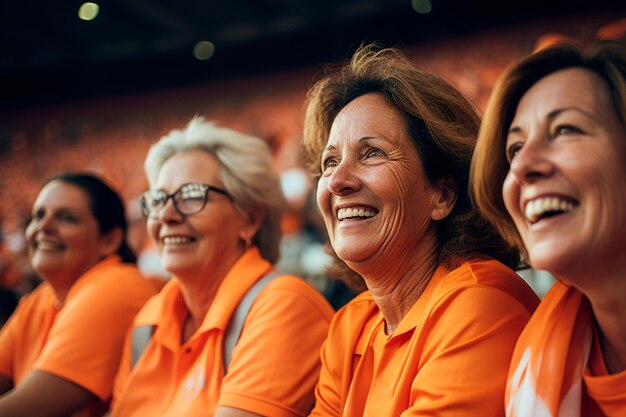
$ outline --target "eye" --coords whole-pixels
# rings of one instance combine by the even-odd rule
[[[368,148],[365,153],[365,157],[367,158],[374,157],[382,156],[386,156],[387,154],[383,151],[381,149],[372,147],[373,148]]]
[[[32,213],[32,221],[37,221],[41,220],[44,216],[45,214],[44,210],[40,209],[38,209]]]
[[[338,166],[338,161],[333,157],[328,157],[322,161],[322,171],[324,171],[330,168],[334,168],[334,167]]]
[[[146,207],[150,209],[159,207],[163,204],[166,197],[166,193],[159,191],[152,191],[144,194],[144,203]]]
[[[523,143],[519,142],[515,142],[508,146],[506,150],[506,157],[509,163],[513,160],[513,159],[520,151],[522,149]]]
[[[554,136],[569,135],[582,133],[582,130],[572,125],[557,125],[554,131]]]
[[[203,200],[205,196],[206,188],[198,184],[192,184],[187,186],[186,186],[181,189],[181,198],[183,201],[194,200]]]
[[[78,223],[79,220],[78,217],[71,213],[66,211],[61,211],[57,213],[56,217],[60,222],[72,224]]]

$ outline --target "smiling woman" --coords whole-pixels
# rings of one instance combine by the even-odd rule
[[[587,50],[568,44],[555,45],[516,62],[502,75],[495,88],[485,115],[472,167],[472,183],[480,208],[513,246],[525,252],[532,267],[549,271],[558,281],[545,297],[521,336],[514,353],[506,392],[507,410],[511,417],[542,416],[626,416],[626,279],[626,259],[624,255],[624,238],[626,232],[626,48],[623,43],[600,42]]]
[[[341,309],[335,316],[322,351],[322,368],[312,416],[389,417],[404,415],[471,416],[503,416],[503,394],[510,356],[515,342],[539,300],[521,278],[506,266],[517,267],[519,252],[508,247],[470,203],[467,190],[470,159],[480,121],[470,102],[441,78],[414,68],[398,50],[360,47],[348,64],[319,81],[310,92],[305,122],[304,145],[310,168],[318,179],[317,198],[337,260],[362,276],[369,289]]]
[[[155,291],[150,283],[142,278],[134,264],[135,258],[126,241],[126,223],[122,201],[116,193],[98,178],[89,174],[63,174],[52,179],[43,187],[33,206],[32,220],[25,231],[32,268],[45,280],[34,292],[24,298],[0,334],[0,416],[100,416],[107,408],[113,387],[114,371],[118,366],[125,335],[134,316]]]
[[[241,417],[254,416],[302,416],[309,412],[314,402],[313,390],[319,371],[319,350],[328,329],[333,309],[316,289],[300,278],[276,273],[272,265],[279,257],[280,223],[285,204],[278,177],[272,169],[269,147],[263,140],[215,125],[199,117],[193,119],[184,129],[171,131],[151,148],[144,164],[151,188],[141,196],[142,210],[147,219],[148,232],[160,254],[162,266],[174,276],[157,297],[153,298],[137,316],[133,328],[151,327],[155,332],[134,366],[130,339],[118,374],[112,416],[166,416],[199,415]],[[272,276],[276,276],[258,294],[247,313],[241,334],[232,352],[227,349],[231,322],[237,319],[240,304],[247,299],[247,294]]]

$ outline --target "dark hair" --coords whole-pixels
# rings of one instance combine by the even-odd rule
[[[452,178],[457,188],[457,201],[451,214],[437,223],[439,261],[449,266],[453,266],[469,259],[491,257],[514,269],[519,263],[519,252],[507,246],[491,225],[480,214],[471,202],[468,189],[469,167],[480,124],[480,118],[470,101],[445,80],[433,74],[415,68],[401,52],[392,48],[382,49],[374,45],[360,47],[355,53],[350,62],[319,81],[308,93],[308,104],[305,117],[303,143],[306,162],[314,176],[319,178],[321,171],[320,159],[328,138],[333,121],[342,108],[359,96],[369,93],[383,94],[404,116],[407,132],[418,154],[426,176],[431,183],[447,176]]]
[[[509,244],[525,253],[524,244],[514,223],[505,207],[502,195],[502,186],[510,167],[505,157],[506,137],[521,98],[536,83],[543,78],[555,72],[572,67],[587,69],[598,75],[607,83],[615,113],[622,125],[626,126],[626,45],[620,42],[608,41],[600,41],[588,47],[581,46],[571,42],[557,44],[525,57],[511,64],[501,75],[495,85],[485,113],[472,163],[471,174],[471,185],[478,207],[504,237]]]
[[[123,262],[132,263],[136,263],[136,256],[128,244],[127,239],[127,231],[128,227],[126,217],[124,205],[119,195],[108,185],[104,181],[93,174],[87,173],[62,173],[51,178],[46,182],[59,181],[79,187],[86,193],[89,199],[92,212],[99,225],[100,234],[105,234],[118,227],[122,230],[123,240],[117,251]]]

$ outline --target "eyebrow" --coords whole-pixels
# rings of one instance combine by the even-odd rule
[[[332,150],[335,150],[336,148],[336,147],[332,145],[329,145],[325,147],[323,151],[324,152]]]
[[[383,137],[375,136],[364,136],[357,141],[360,143],[365,142],[373,139],[376,140],[382,140],[386,142],[389,142],[389,140]],[[324,148],[324,151],[336,150],[336,147],[332,145],[329,145]]]
[[[546,118],[550,123],[554,119],[560,114],[567,111],[577,111],[594,120],[596,120],[592,115],[585,111],[575,106],[567,107],[560,108],[553,110],[547,114]],[[521,132],[522,128],[518,126],[514,126],[508,130],[508,134]]]

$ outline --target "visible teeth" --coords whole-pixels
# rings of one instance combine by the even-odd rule
[[[192,239],[188,237],[171,236],[169,237],[164,237],[163,239],[163,243],[167,245],[176,245],[188,243],[192,241]]]
[[[61,248],[61,246],[50,242],[40,241],[41,242],[37,242],[37,247],[38,249],[47,250],[57,250]]]
[[[536,222],[545,214],[549,212],[569,212],[573,210],[575,206],[574,202],[563,200],[557,197],[547,197],[530,201],[526,206],[525,210],[525,214],[528,220],[532,223]]]
[[[337,214],[338,220],[349,218],[362,217],[368,218],[373,216],[377,213],[374,209],[354,208],[347,208],[345,209],[339,209]]]

